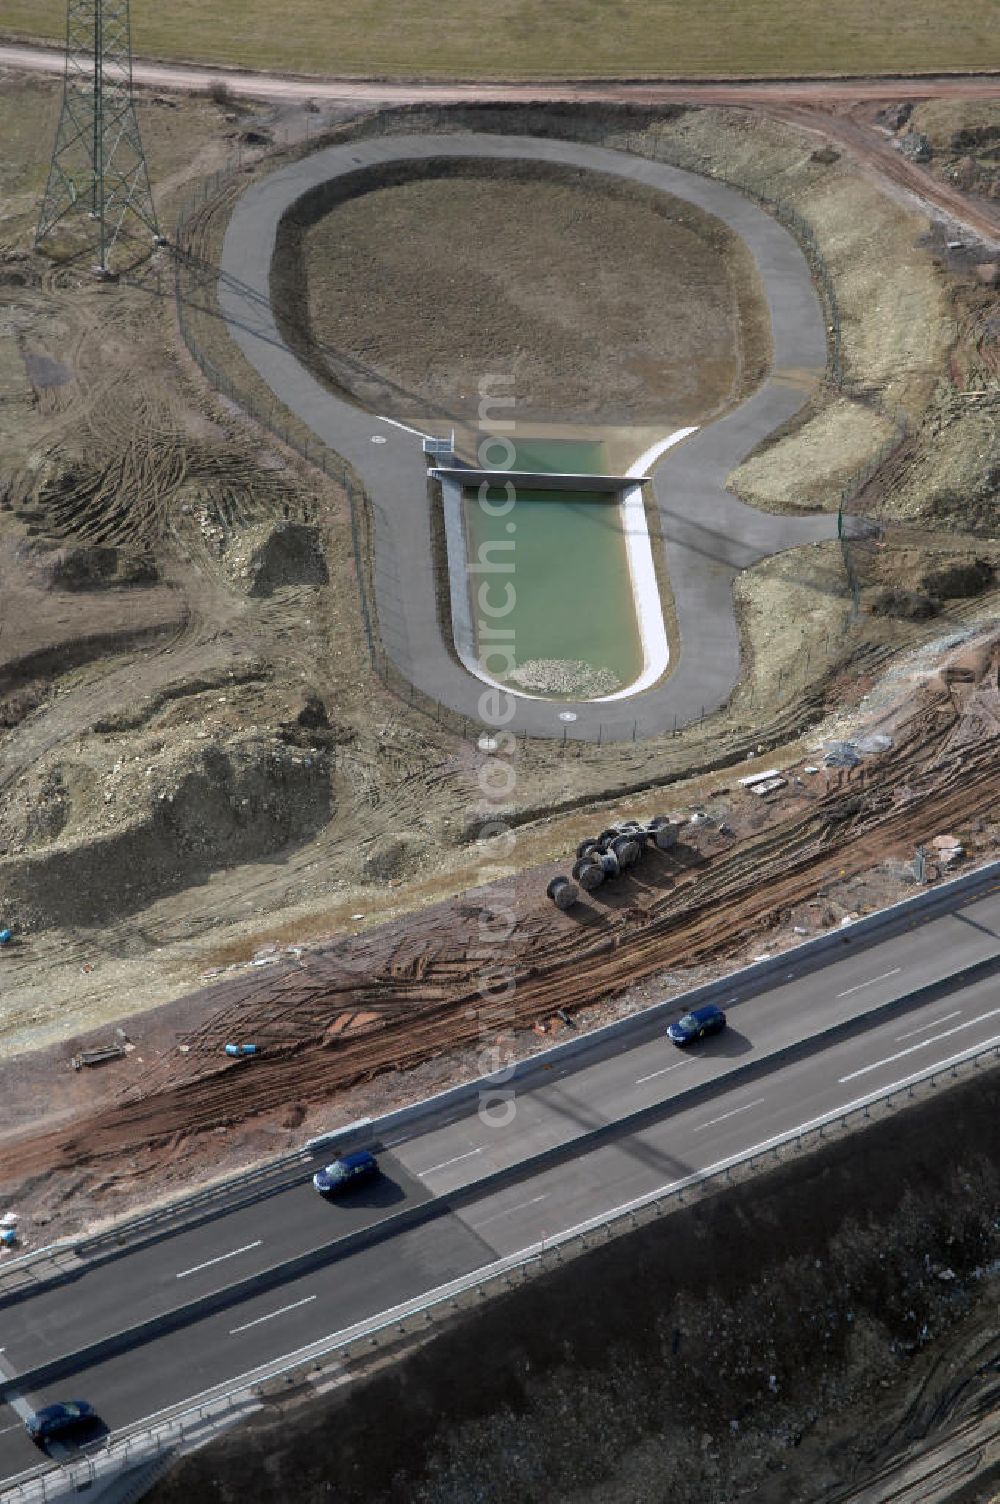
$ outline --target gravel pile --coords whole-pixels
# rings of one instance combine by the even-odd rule
[[[561,695],[581,699],[590,699],[612,693],[621,688],[621,681],[614,672],[606,668],[596,668],[580,660],[532,659],[516,667],[508,677],[510,682],[534,693]]]

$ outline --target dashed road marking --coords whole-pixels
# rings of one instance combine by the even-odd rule
[[[897,967],[886,973],[850,988],[836,995],[838,999],[846,997],[888,978],[898,974],[902,971],[902,967]]]
[[[261,1238],[245,1245],[180,1272],[176,1273],[175,1278],[183,1278],[248,1251],[261,1246],[263,1241]]]
[[[474,1156],[482,1152],[485,1146],[480,1146],[468,1152],[420,1171],[417,1173],[424,1175],[432,1173]]]
[[[642,1084],[665,1074],[682,1067],[687,1062],[681,1061],[670,1066],[645,1076],[637,1079],[636,1084]]]
[[[701,1131],[724,1121],[763,1103],[767,1098],[759,1098],[741,1107],[735,1109],[696,1127],[693,1131],[696,1132]]]
[[[925,1033],[954,1018],[960,1016],[963,1010],[958,1009],[931,1023],[923,1025],[919,1028],[908,1031],[896,1037],[897,1042]]]
[[[316,1300],[317,1296],[315,1294],[292,1303],[230,1330],[230,1335],[235,1335]]]

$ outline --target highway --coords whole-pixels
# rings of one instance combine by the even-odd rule
[[[681,1052],[640,1020],[633,1034],[531,1076],[507,1127],[490,1127],[473,1111],[388,1140],[380,1155],[385,1178],[339,1203],[327,1204],[313,1192],[307,1177],[276,1194],[97,1265],[76,1279],[0,1309],[0,1364],[7,1375],[22,1373],[117,1331],[218,1291],[230,1291],[228,1302],[112,1357],[86,1361],[80,1370],[21,1397],[19,1409],[69,1397],[88,1398],[113,1430],[544,1239],[845,1106],[1000,1036],[1000,953],[1000,883],[925,922],[910,921],[870,941],[848,940],[826,964],[789,962],[789,973],[757,991],[734,984],[726,1033]],[[457,1199],[433,1217],[258,1290],[240,1290],[237,1282],[441,1195]],[[39,1460],[13,1408],[0,1410],[0,1478],[15,1474]],[[503,1171],[500,1182],[475,1191],[474,1182]],[[956,982],[955,974],[979,963],[979,974]]]

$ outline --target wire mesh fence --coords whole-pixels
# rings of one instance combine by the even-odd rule
[[[231,191],[246,179],[251,166],[238,152],[226,166],[202,182],[180,209],[175,236],[175,296],[179,329],[188,350],[211,386],[305,460],[342,486],[349,502],[352,547],[363,627],[370,664],[387,690],[450,734],[464,737],[479,730],[478,723],[417,688],[388,655],[380,636],[374,577],[374,533],[372,501],[358,477],[334,450],[296,420],[266,388],[234,375],[240,364],[224,369],[222,354],[210,355],[199,328],[201,318],[221,319],[214,299],[218,268],[209,246],[209,227]],[[628,133],[613,143],[623,149],[720,181],[751,198],[787,228],[799,244],[809,264],[822,301],[828,337],[827,385],[836,392],[874,407],[893,424],[893,434],[837,488],[838,527],[852,608],[846,625],[859,619],[860,578],[853,559],[854,538],[844,519],[846,509],[897,450],[909,431],[905,413],[885,410],[878,395],[845,378],[842,321],[835,282],[812,225],[781,193],[738,173],[725,173],[676,141]],[[378,111],[359,122],[359,133],[365,136],[394,134],[411,127],[407,111]],[[278,149],[252,163],[254,173],[287,159],[287,151]],[[578,740],[578,734],[564,724],[561,744]],[[681,734],[686,727],[674,725],[672,734]]]

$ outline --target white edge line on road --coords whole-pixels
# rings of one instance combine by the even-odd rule
[[[317,1299],[315,1294],[292,1303],[230,1330],[230,1335],[235,1335],[309,1303]]]
[[[897,967],[886,973],[850,988],[843,992],[835,995],[837,999],[844,998],[888,978],[898,974],[902,971],[902,967]]]
[[[668,1073],[681,1067],[688,1062],[680,1061],[673,1065],[637,1079],[636,1084],[639,1085]]]
[[[838,1079],[838,1084],[844,1084],[881,1067],[934,1044],[954,1034],[1000,1014],[1000,1007],[967,1020],[942,1033],[880,1060],[871,1063]]]
[[[183,1271],[176,1273],[175,1278],[180,1279],[250,1250],[262,1246],[263,1239],[259,1239],[204,1262]]]
[[[423,439],[434,437],[421,430],[415,428],[399,421],[378,414],[377,421],[383,422],[395,427],[405,432],[419,437]]]
[[[725,1121],[758,1105],[762,1104],[767,1098],[760,1098],[695,1127],[693,1131],[698,1132]]]
[[[690,1186],[710,1175],[718,1173],[750,1157],[785,1143],[795,1136],[832,1122],[836,1118],[869,1106],[893,1093],[927,1078],[925,1070],[879,1088],[875,1091],[841,1106],[833,1111],[795,1126],[676,1181],[669,1182],[628,1202],[601,1213],[598,1218],[588,1219],[558,1234],[560,1241],[568,1239],[599,1221],[609,1220],[650,1203],[669,1191]],[[972,1051],[966,1050],[934,1064],[932,1070],[941,1071],[967,1060]],[[974,1047],[977,1052],[1000,1046],[1000,1034]],[[547,1241],[518,1251],[522,1256],[549,1246]]]
[[[834,1120],[838,1114],[843,1115],[873,1104],[893,1093],[926,1078],[926,1071],[920,1071],[843,1105],[833,1114],[826,1114],[798,1125],[695,1173],[681,1181],[671,1182],[602,1214],[600,1220],[612,1218],[649,1203],[670,1190],[695,1183],[701,1177],[724,1170],[748,1155],[758,1154],[786,1142],[796,1133],[803,1133]],[[370,1327],[368,1320],[332,1333],[285,1356],[292,1358],[346,1344]],[[456,1287],[464,1284],[464,1279],[458,1279],[423,1293],[418,1302],[404,1302],[377,1314],[389,1322],[398,1314],[407,1314],[417,1305],[424,1307],[447,1296]],[[190,1397],[188,1408],[209,1402],[224,1382],[232,1392],[241,1383],[251,1384],[272,1364],[265,1363]],[[549,1241],[529,1246],[481,1268],[484,1277],[492,1269],[510,1266],[513,1261],[545,1250],[550,1245]],[[941,1071],[967,1061],[973,1051],[967,1050],[936,1063],[933,1069]],[[176,1407],[170,1406],[141,1418],[132,1425],[149,1423],[173,1414]],[[592,1226],[593,1218],[561,1233],[559,1238],[570,1237],[581,1229]],[[979,1051],[1000,1046],[1000,1034],[974,1048]],[[13,1395],[7,1403],[16,1404]]]
[[[896,1041],[899,1042],[926,1032],[943,1024],[958,1016],[962,1013],[963,1009],[959,1009],[936,1020],[932,1023],[924,1025],[919,1028],[908,1031],[896,1037]]]
[[[420,1175],[426,1175],[454,1164],[481,1153],[486,1146],[482,1145],[473,1150],[417,1172]]]

